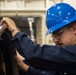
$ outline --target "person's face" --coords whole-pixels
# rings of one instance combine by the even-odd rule
[[[73,45],[76,43],[76,25],[69,25],[67,26],[62,28],[52,33],[53,40],[56,45],[60,46],[64,47],[62,46]]]

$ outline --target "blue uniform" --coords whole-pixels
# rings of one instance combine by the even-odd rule
[[[27,35],[22,32],[18,32],[15,36],[14,38],[13,36],[13,42],[15,45],[15,46],[20,54],[27,59],[25,60],[28,61],[31,65],[32,66],[35,68],[40,69],[53,71],[60,72],[75,73],[76,73],[76,47],[75,45],[69,46],[63,47],[65,48],[55,46],[47,45],[40,46],[39,44],[34,44],[27,36]]]
[[[25,75],[26,74],[27,75],[65,75],[66,73],[65,74],[61,72],[56,72],[47,70],[43,70],[32,68],[34,67],[29,66],[29,68],[27,72],[26,73],[24,72],[23,71],[21,75]],[[26,60],[23,61],[23,62],[28,64]],[[29,63],[29,65],[30,65],[30,64]],[[23,73],[24,73],[24,74],[23,74]]]

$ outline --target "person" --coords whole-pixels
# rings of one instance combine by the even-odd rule
[[[7,25],[8,30],[10,31],[12,35],[12,39],[14,44],[17,49],[17,50],[22,56],[26,58],[26,59],[31,65],[32,66],[35,68],[39,69],[48,70],[59,72],[66,72],[72,74],[70,75],[76,74],[76,11],[73,7],[66,3],[60,3],[56,4],[51,7],[47,10],[46,17],[46,25],[48,29],[47,33],[46,34],[46,35],[51,34],[52,34],[53,40],[56,41],[54,42],[60,46],[45,45],[47,44],[41,46],[38,44],[36,44],[28,38],[26,34],[20,31],[16,26],[14,22],[14,21],[7,17],[4,17],[1,22],[1,26],[4,23],[8,24]],[[25,70],[25,67],[26,65],[22,63],[18,64]],[[27,69],[31,67],[27,67],[26,70],[29,70]]]
[[[36,69],[34,67],[30,66],[29,65],[25,59],[17,52],[17,55],[15,57],[16,60],[18,65],[19,65],[20,68],[19,73],[21,75],[67,75],[65,74],[69,75],[66,73],[58,72],[46,70]],[[25,65],[24,69],[22,66],[24,66]],[[30,68],[28,68],[29,66]],[[29,69],[31,68],[31,70]]]

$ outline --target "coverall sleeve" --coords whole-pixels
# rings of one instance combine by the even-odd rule
[[[38,70],[30,66],[27,72],[26,71],[26,75],[52,75],[56,73],[52,71],[46,71],[48,70],[44,71],[46,70]]]
[[[40,46],[39,44],[36,44],[30,40],[27,36],[28,35],[26,35],[22,32],[18,32],[13,39],[13,42],[18,51],[22,56],[26,58],[26,61],[27,59],[29,63],[33,66],[38,69],[38,68],[41,69],[45,69],[49,70],[60,71],[67,72],[76,73],[75,71],[76,69],[76,46],[69,46],[63,47],[65,48],[55,46],[47,45]]]

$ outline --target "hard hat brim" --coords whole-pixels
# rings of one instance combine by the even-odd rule
[[[58,24],[53,27],[49,28],[47,32],[46,31],[46,35],[50,34],[62,27],[76,20],[76,14],[75,16],[68,20],[68,19],[63,21],[61,24]]]

